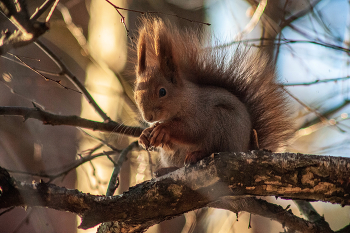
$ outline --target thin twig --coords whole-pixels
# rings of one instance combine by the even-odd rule
[[[132,143],[121,152],[117,163],[117,166],[115,166],[112,174],[111,177],[106,194],[106,196],[113,196],[113,195],[115,191],[118,186],[116,185],[117,183],[118,178],[122,165],[127,158],[128,153],[135,147],[138,146],[138,141],[135,141]]]
[[[151,177],[154,178],[153,167],[154,163],[153,165],[152,156],[151,154],[148,150],[147,152],[149,161],[150,171]]]
[[[87,40],[84,35],[82,29],[76,25],[73,21],[70,13],[69,10],[64,4],[60,3],[57,5],[57,9],[60,11],[67,28],[79,44],[82,49],[83,49],[85,54],[84,55],[88,56],[91,61],[91,58],[89,50]],[[98,63],[94,61],[93,60],[94,64],[98,64]]]
[[[341,110],[345,107],[346,107],[350,104],[350,100],[344,100],[344,102],[337,105],[330,109],[325,112],[321,112],[323,113],[321,114],[327,118],[330,117],[337,112]],[[306,122],[301,126],[300,127],[301,129],[306,128],[310,126],[314,125],[320,122],[319,118],[318,117],[314,119],[312,119]],[[337,120],[337,124],[338,122],[340,120]],[[346,117],[345,119],[347,119]]]
[[[37,7],[35,11],[30,18],[31,21],[35,21],[57,0],[46,0],[38,9]]]
[[[260,19],[264,12],[267,5],[268,0],[261,0],[256,8],[256,9],[254,13],[249,22],[241,32],[236,35],[235,40],[239,40],[240,39],[245,35],[251,32],[256,26],[259,23]]]
[[[111,156],[107,155],[105,156],[112,162],[114,166],[117,166],[117,164]]]
[[[121,17],[121,22],[124,26],[126,33],[127,37],[130,38],[131,42],[132,40],[132,39],[129,34],[129,31],[127,27],[125,22],[125,18],[121,13],[119,10],[119,9],[123,9],[124,11],[124,8],[120,8],[115,5],[108,0],[104,0],[106,1],[115,8],[115,9]]]
[[[58,73],[53,72],[49,71],[42,70],[37,68],[33,66],[31,67],[43,74],[54,76],[58,76],[57,77],[61,75]],[[16,60],[9,57],[3,56],[5,55],[0,55],[1,58],[8,60],[24,67],[28,68],[27,66],[20,62]]]
[[[327,43],[318,39],[317,40],[319,41],[314,41],[314,38],[308,34],[308,33],[293,25],[288,26],[296,32],[308,39],[310,40],[300,40],[293,41],[295,40],[290,40],[289,44],[290,43],[298,42],[303,43],[310,43],[314,44],[319,45],[333,49],[345,52],[348,54],[350,53],[350,49],[335,45]]]
[[[58,85],[62,87],[67,90],[69,90],[82,94],[81,92],[68,87],[61,84],[61,80],[56,80],[48,77],[43,74],[37,70],[33,67],[32,67],[22,60],[19,56],[9,53],[7,53],[13,56],[18,60],[25,66],[31,70],[36,73],[40,76],[44,78],[46,81],[50,81],[54,82]]]
[[[62,16],[67,28],[71,33],[78,43],[85,54],[83,55],[88,59],[95,65],[99,67],[107,72],[111,72],[107,65],[102,65],[101,63],[96,61],[91,55],[89,49],[86,38],[85,37],[81,28],[74,23],[68,8],[64,5],[60,3],[60,4],[57,5],[57,9],[61,12]],[[122,88],[123,86],[123,91],[125,92],[125,83],[121,82]],[[129,95],[125,93],[125,96],[127,98],[130,100],[130,96]],[[116,75],[119,76],[119,74]]]
[[[112,145],[110,145],[107,141],[97,137],[93,135],[82,129],[80,129],[80,131],[92,138],[98,141],[103,145],[107,146],[113,150],[119,152],[120,152],[122,151],[116,148]]]
[[[59,0],[56,0],[47,16],[45,22],[48,22],[50,19],[54,11],[57,6],[57,5],[59,2]]]
[[[285,27],[290,26],[291,23],[295,20],[299,19],[303,16],[307,14],[313,10],[314,8],[321,0],[317,0],[310,3],[309,7],[303,10],[302,10],[291,16],[281,22],[280,27],[282,30]]]
[[[6,83],[2,81],[0,82],[4,85],[8,88],[9,88],[10,92],[13,94],[17,95],[25,100],[29,101],[30,103],[34,103],[35,105],[40,107],[41,109],[45,109],[44,106],[33,99],[31,99],[21,94],[16,91]]]
[[[235,44],[239,44],[241,43],[246,44],[255,42],[259,42],[263,40],[266,41],[270,41],[274,42],[274,45],[282,45],[298,43],[308,43],[322,46],[324,47],[333,49],[341,51],[348,53],[350,53],[350,49],[321,41],[307,40],[300,40],[284,39],[278,40],[280,39],[260,38],[256,38],[254,39],[248,39],[244,40],[234,41],[217,46],[213,47],[216,48],[223,48],[231,46]],[[250,45],[256,47],[261,47],[266,45]]]
[[[335,82],[339,81],[346,80],[350,79],[350,76],[346,76],[346,77],[335,78],[327,79],[320,79],[309,82],[293,83],[287,83],[281,84],[284,86],[306,86],[315,84],[331,82]]]
[[[49,178],[49,182],[51,182],[57,178],[68,173],[81,165],[94,159],[102,156],[118,154],[114,151],[105,151],[103,152],[86,156],[74,161],[73,163],[66,166],[63,170],[59,171],[48,171],[48,173],[44,172],[38,173],[27,172],[14,170],[8,170],[9,172],[14,173],[28,175],[41,177],[45,178]],[[47,174],[49,173],[55,173],[53,174]]]
[[[203,24],[209,26],[212,24],[208,23],[198,21],[194,20],[193,20],[179,16],[180,15],[174,14],[166,13],[154,11],[141,11],[135,10],[119,7],[115,5],[108,0],[104,0],[106,1],[110,4],[117,10],[123,10],[132,12],[137,13],[139,13],[143,15],[146,14],[160,14],[164,15],[177,17],[177,18],[185,20],[190,22],[193,23]]]
[[[276,49],[275,58],[274,56],[275,66],[276,66],[278,59],[278,57],[280,53],[280,45],[275,46],[277,47]],[[289,2],[289,0],[286,0],[286,1],[283,8],[283,15],[282,20],[286,19],[285,18],[286,10],[286,8]],[[282,32],[281,32],[280,32],[278,36],[278,39],[276,39],[280,42],[282,38]],[[280,30],[281,31],[281,28]]]
[[[112,120],[107,116],[107,115],[99,106],[95,101],[88,91],[87,91],[85,87],[73,74],[61,60],[60,60],[58,56],[54,53],[46,46],[39,40],[38,39],[35,43],[61,70],[60,74],[64,75],[67,79],[68,79],[76,86],[78,90],[82,92],[84,96],[89,103],[102,118],[105,122],[108,122]]]
[[[299,99],[296,97],[286,89],[287,88],[282,87],[285,92],[291,97],[304,107],[311,112],[315,113],[321,121],[321,122],[325,123],[328,122],[328,119],[322,115],[322,114],[317,111],[318,110],[313,109],[304,103]]]
[[[13,206],[11,207],[10,207],[1,212],[0,211],[0,216],[1,216],[6,213],[11,211],[16,207]]]

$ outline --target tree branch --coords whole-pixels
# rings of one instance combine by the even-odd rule
[[[97,196],[82,193],[76,190],[70,190],[50,184],[42,183],[25,184],[12,179],[3,168],[0,173],[0,185],[2,192],[0,199],[0,208],[7,208],[13,206],[42,206],[75,213],[82,217],[80,228],[90,228],[102,222],[119,221],[108,224],[114,229],[119,228],[120,232],[141,232],[150,226],[183,213],[209,205],[210,206],[223,208],[222,204],[214,202],[232,200],[243,198],[248,205],[241,205],[237,211],[248,211],[284,222],[285,226],[305,232],[333,232],[329,229],[320,231],[318,229],[326,229],[328,227],[294,217],[288,221],[288,210],[282,210],[281,207],[272,208],[271,203],[267,212],[251,206],[261,202],[260,200],[249,201],[245,196],[274,196],[289,199],[302,199],[312,201],[323,201],[345,205],[350,205],[349,189],[350,167],[350,158],[284,153],[273,153],[265,151],[254,151],[246,153],[220,153],[206,158],[194,165],[185,167],[161,177],[147,181],[130,188],[128,192],[113,197]]]
[[[46,23],[39,22],[35,20],[30,20],[30,18],[26,7],[26,3],[22,0],[16,1],[12,1],[0,0],[0,11],[19,29],[12,33],[7,30],[1,32],[0,39],[0,55],[5,53],[11,49],[21,47],[29,44],[35,41],[35,40],[49,29],[48,24]]]
[[[308,221],[302,218],[298,217],[293,214],[291,210],[285,209],[283,207],[273,204],[261,199],[257,199],[252,197],[248,198],[224,197],[217,201],[209,204],[208,206],[216,208],[224,209],[229,210],[236,213],[243,211],[262,216],[276,221],[280,223],[285,227],[286,227],[292,232],[296,231],[301,232],[309,233],[313,232],[317,232],[328,233],[333,232],[327,223],[323,223]]]
[[[86,156],[79,156],[81,157],[70,164],[59,170],[55,169],[45,172],[34,173],[30,172],[19,171],[13,170],[8,170],[9,172],[14,173],[27,175],[36,176],[43,178],[49,178],[48,184],[49,183],[50,183],[54,180],[59,177],[67,174],[71,171],[72,171],[81,165],[87,162],[89,162],[96,158],[103,156],[107,156],[108,157],[111,155],[117,154],[119,152],[112,150],[114,151],[105,151],[101,153],[92,154],[92,152],[90,153]]]
[[[90,94],[85,87],[79,80],[68,68],[58,56],[54,53],[44,44],[38,40],[35,44],[58,66],[60,70],[60,74],[65,76],[68,80],[74,84],[79,91],[83,94],[85,98],[94,109],[102,118],[106,123],[110,121],[111,121],[110,117],[101,109]]]
[[[57,0],[46,0],[38,9],[37,7],[35,11],[30,18],[30,20],[37,20],[51,5]]]
[[[111,176],[109,184],[107,189],[106,196],[113,196],[113,195],[119,184],[119,180],[118,179],[119,175],[122,165],[127,158],[127,156],[131,150],[135,147],[139,146],[138,141],[134,141],[126,148],[121,152],[117,163],[114,166],[113,172]]]
[[[52,113],[45,111],[35,106],[35,108],[19,107],[9,107],[0,107],[0,115],[9,116],[22,116],[26,120],[30,118],[39,120],[43,122],[43,124],[50,125],[64,125],[85,128],[102,131],[119,133],[135,137],[138,137],[141,133],[143,129],[139,127],[133,127],[124,125],[111,120],[107,122],[98,122],[90,120],[73,115],[68,116],[52,114]]]

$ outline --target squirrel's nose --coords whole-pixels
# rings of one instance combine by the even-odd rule
[[[152,122],[153,118],[153,115],[151,114],[147,114],[149,115],[145,115],[145,120],[148,122]]]

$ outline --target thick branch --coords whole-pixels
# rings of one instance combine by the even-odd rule
[[[6,208],[12,206],[42,206],[76,213],[83,218],[80,228],[88,228],[103,222],[118,221],[117,225],[122,228],[119,232],[140,232],[152,225],[191,210],[200,208],[228,196],[241,198],[247,195],[256,196],[277,196],[290,199],[304,199],[314,201],[320,200],[345,205],[350,205],[349,191],[350,165],[350,158],[284,153],[280,154],[263,151],[253,151],[248,153],[222,153],[206,158],[192,166],[187,166],[161,177],[147,181],[133,187],[126,193],[112,197],[96,196],[81,193],[75,190],[69,190],[49,184],[41,183],[29,185],[13,181],[7,176],[0,177],[0,185],[3,192],[0,198],[0,208]],[[318,232],[311,227],[312,230],[306,232]],[[273,213],[266,216],[273,218]],[[275,212],[275,216],[282,217]]]
[[[50,125],[65,125],[78,127],[85,128],[102,131],[112,132],[119,133],[131,136],[138,137],[141,133],[143,129],[139,127],[133,127],[120,124],[114,121],[102,122],[98,122],[79,117],[74,115],[68,116],[52,114],[37,107],[33,108],[21,107],[0,107],[0,115],[21,116],[26,120],[30,118],[36,119],[41,121],[45,124]]]

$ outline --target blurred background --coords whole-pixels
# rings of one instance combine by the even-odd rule
[[[348,157],[349,144],[349,129],[350,17],[350,2],[346,0],[246,0],[145,0],[141,1],[119,0],[112,1],[116,6],[136,11],[119,10],[120,14],[105,0],[64,0],[59,2],[50,20],[50,30],[38,39],[50,49],[86,87],[100,107],[115,121],[134,126],[143,126],[134,103],[132,89],[135,76],[133,72],[135,55],[135,43],[142,13],[167,19],[182,28],[190,28],[209,35],[213,38],[213,45],[229,49],[240,41],[248,46],[265,51],[275,61],[279,84],[284,86],[291,103],[290,108],[296,123],[295,135],[286,151]],[[0,116],[0,166],[10,170],[14,177],[29,182],[42,179],[61,186],[95,194],[105,194],[114,166],[111,160],[117,160],[120,154],[116,152],[109,156],[100,156],[73,169],[72,165],[82,157],[114,149],[121,150],[137,139],[114,133],[104,133],[67,126],[47,126],[36,120],[10,116]],[[53,82],[47,81],[20,63],[10,53],[0,56],[0,106],[12,106],[33,107],[33,104],[53,113],[65,115],[76,115],[99,121],[104,121],[79,93],[65,89]],[[245,213],[234,214],[224,211],[204,208],[162,223],[149,229],[151,233],[204,232],[246,232],[250,233],[283,232],[282,225],[265,218]],[[80,221],[74,214],[43,208],[16,208],[0,215],[0,232],[76,232]],[[119,178],[119,186],[115,194],[127,191],[129,187],[151,178],[157,162],[157,156],[135,148],[123,164]],[[53,62],[35,43],[9,52],[21,57],[29,65],[41,70],[68,87],[75,88],[65,77],[52,75],[60,71]],[[337,230],[349,223],[350,217],[349,208],[325,203],[313,203],[314,208],[329,222],[332,229]],[[15,29],[4,15],[0,14],[0,30]],[[299,217],[298,210],[292,202],[266,198],[287,208],[290,203],[293,212]],[[32,0],[27,2],[29,12],[33,13],[44,1]],[[96,229],[90,229],[82,232],[96,232]],[[248,229],[250,216],[252,228]]]

